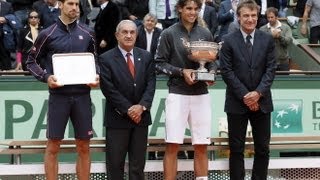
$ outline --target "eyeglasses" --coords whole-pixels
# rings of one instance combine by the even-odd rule
[[[29,16],[29,19],[37,19],[39,17],[37,16]]]

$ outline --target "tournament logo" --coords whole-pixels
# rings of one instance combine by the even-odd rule
[[[272,133],[301,133],[303,132],[302,121],[302,109],[303,101],[298,99],[297,100],[293,99],[289,99],[291,100],[274,100],[274,110],[272,113]]]

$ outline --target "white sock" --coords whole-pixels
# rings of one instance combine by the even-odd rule
[[[196,177],[196,180],[208,180],[208,177],[206,176],[202,176],[200,177]]]

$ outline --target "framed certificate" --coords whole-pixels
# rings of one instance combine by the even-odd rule
[[[79,84],[86,84],[95,82],[96,76],[96,71],[94,55],[91,53],[64,53],[62,54],[55,54],[52,56],[53,72],[55,76],[57,79],[57,83],[64,85]]]

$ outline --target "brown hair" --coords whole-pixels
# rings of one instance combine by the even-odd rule
[[[259,11],[259,7],[255,1],[253,0],[244,0],[240,2],[237,7],[237,16],[240,16],[240,10],[245,7],[251,9],[249,10],[253,10],[256,9],[258,13]]]
[[[269,7],[268,9],[267,7],[266,13],[265,11],[266,15],[270,13],[273,13],[277,18],[278,16],[278,9],[273,7]]]

